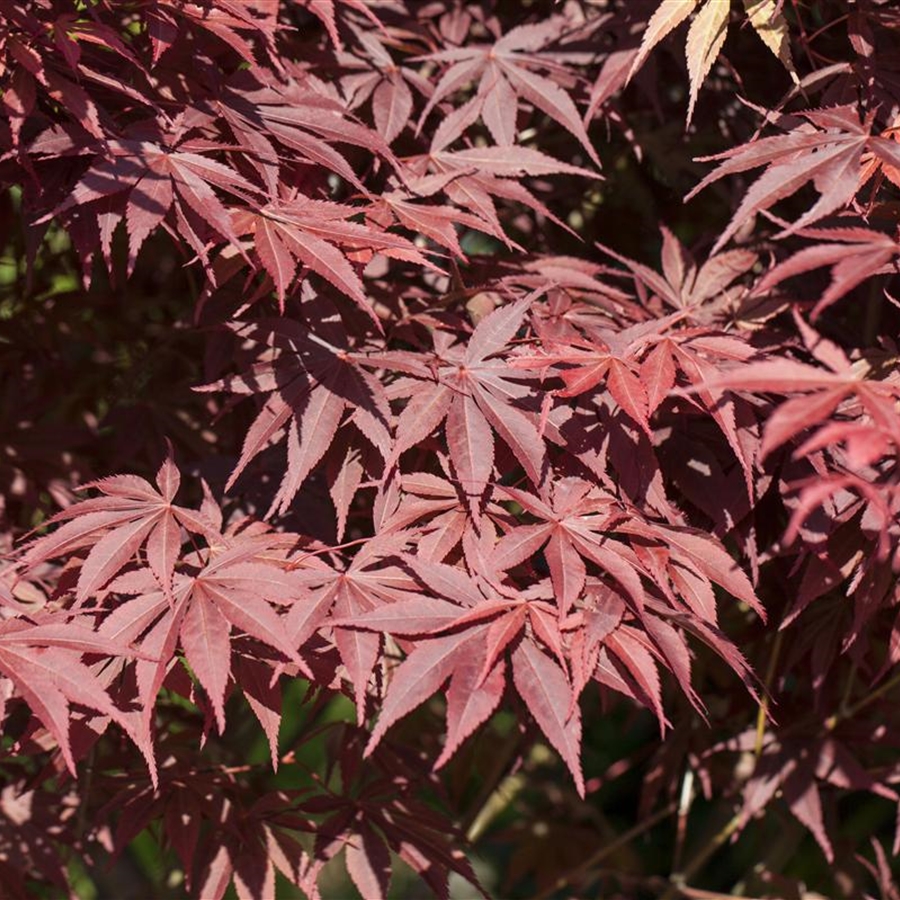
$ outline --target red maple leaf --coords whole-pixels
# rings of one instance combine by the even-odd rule
[[[140,548],[145,547],[146,559],[158,585],[168,592],[182,544],[182,527],[193,534],[204,535],[215,533],[215,525],[203,514],[172,503],[180,483],[180,474],[170,454],[160,468],[156,480],[158,490],[143,478],[131,475],[117,475],[83,485],[82,490],[95,488],[105,496],[78,502],[51,517],[44,525],[64,524],[47,535],[37,538],[25,547],[20,559],[21,566],[33,568],[50,559],[68,555],[87,547],[91,548],[80,567],[76,593],[78,604],[105,586],[112,578],[132,561]]]
[[[224,390],[239,396],[267,395],[260,410],[245,436],[240,456],[227,482],[226,489],[233,485],[249,463],[272,441],[287,432],[287,468],[271,509],[286,510],[306,479],[330,448],[341,425],[353,421],[359,434],[386,459],[390,454],[392,442],[389,430],[390,410],[383,385],[359,365],[345,346],[346,338],[339,327],[313,332],[299,323],[284,318],[257,321],[239,331],[259,346],[261,355],[270,357],[242,374],[228,377],[196,389],[205,391]]]
[[[557,82],[567,72],[562,62],[566,54],[541,52],[543,48],[557,39],[566,23],[563,17],[551,17],[540,23],[520,26],[507,32],[493,43],[455,48],[430,54],[424,59],[451,64],[442,76],[420,118],[419,127],[441,100],[476,80],[480,83],[476,95],[445,119],[435,133],[435,144],[449,145],[480,116],[497,146],[510,147],[515,143],[518,99],[522,99],[553,119],[577,138],[599,168],[600,162],[583,125],[581,117],[570,96]],[[556,80],[537,74],[536,69],[551,70]]]
[[[282,611],[308,599],[301,578],[280,566],[260,561],[260,544],[249,537],[225,552],[187,559],[176,574],[171,594],[168,598],[147,568],[122,574],[109,588],[110,595],[121,598],[97,630],[101,637],[136,642],[153,661],[137,660],[136,667],[138,690],[145,721],[150,722],[159,689],[179,648],[208,696],[220,731],[225,727],[224,699],[232,667],[232,643],[233,635],[247,634],[308,673],[308,669],[296,650],[299,644],[291,642]]]
[[[109,259],[111,236],[116,226],[124,217],[129,237],[129,274],[133,269],[138,252],[146,237],[174,211],[174,227],[205,261],[206,244],[190,221],[194,215],[208,228],[242,251],[228,212],[213,186],[245,201],[260,195],[261,189],[232,167],[203,154],[206,145],[165,134],[154,122],[143,122],[126,129],[126,137],[109,142],[64,201],[39,222],[102,200],[108,201],[101,235],[105,254]],[[35,145],[31,151],[51,157],[62,151],[46,139]]]
[[[500,592],[497,586],[473,581],[467,573],[455,567],[405,556],[410,567],[435,596],[391,603],[359,617],[336,620],[343,627],[418,638],[412,651],[393,675],[366,752],[371,753],[390,726],[417,707],[450,680],[448,691],[448,732],[444,750],[437,764],[446,763],[462,742],[494,711],[505,691],[508,650],[516,689],[547,738],[562,756],[572,773],[580,793],[585,792],[580,763],[580,716],[573,698],[570,677],[561,663],[562,647],[556,609],[543,599],[531,598],[522,592]],[[556,659],[549,657],[541,647],[546,647]]]
[[[794,128],[786,135],[762,138],[709,157],[701,157],[699,161],[721,161],[720,165],[703,179],[684,199],[689,200],[705,187],[723,177],[765,165],[767,170],[750,187],[728,225],[712,247],[715,254],[750,216],[767,210],[777,202],[795,193],[811,180],[821,195],[816,203],[791,225],[783,230],[779,236],[786,236],[823,218],[850,202],[859,189],[859,174],[863,152],[867,147],[880,158],[896,165],[900,160],[900,150],[892,140],[870,135],[875,113],[871,113],[861,121],[854,106],[840,106],[829,109],[809,110],[800,113],[810,124]]]
[[[515,403],[530,397],[531,391],[499,356],[522,326],[534,297],[529,295],[512,304],[496,309],[481,321],[465,346],[440,343],[432,361],[424,361],[414,354],[373,354],[367,358],[359,356],[361,362],[398,369],[412,376],[394,385],[390,393],[396,398],[409,398],[398,418],[395,443],[389,465],[397,461],[401,454],[431,434],[442,422],[456,476],[473,514],[477,516],[493,468],[495,432],[510,449],[533,483],[539,484],[544,476],[546,450],[533,419]]]
[[[82,706],[109,717],[130,734],[145,757],[155,779],[155,765],[150,743],[142,738],[130,715],[117,707],[94,670],[83,661],[83,656],[128,657],[136,655],[129,642],[97,633],[93,628],[75,621],[65,622],[49,618],[45,624],[32,624],[18,617],[0,622],[0,672],[11,680],[34,714],[53,736],[71,773],[75,775],[76,767],[69,735],[72,704]]]

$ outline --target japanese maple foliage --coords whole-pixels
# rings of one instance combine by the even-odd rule
[[[445,897],[896,897],[900,766],[900,361],[896,275],[900,261],[900,14],[890,0],[829,3],[705,0],[8,0],[0,18],[0,354],[3,360],[0,412],[0,894],[13,898],[127,896],[222,898]]]

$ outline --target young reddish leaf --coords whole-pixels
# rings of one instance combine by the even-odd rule
[[[430,640],[418,646],[408,658],[402,662],[393,675],[388,692],[383,702],[378,720],[366,748],[366,756],[371,754],[389,727],[421,704],[441,688],[450,677],[457,665],[459,657],[468,653],[467,642],[470,637],[465,631]]]
[[[383,840],[365,822],[361,822],[355,840],[347,845],[346,852],[347,869],[355,885],[363,897],[387,897],[390,883],[391,869],[390,853]]]
[[[824,266],[832,266],[832,282],[817,301],[812,313],[813,320],[824,310],[868,278],[886,271],[895,271],[887,265],[900,253],[900,245],[889,236],[864,228],[846,229],[804,229],[800,234],[820,240],[815,245],[802,249],[767,272],[755,288],[755,293],[763,294],[785,280]]]
[[[783,136],[763,138],[710,157],[702,157],[701,161],[723,160],[718,168],[704,178],[684,199],[689,200],[705,187],[723,176],[766,165],[766,171],[750,187],[728,225],[714,245],[713,253],[717,252],[750,216],[767,210],[778,201],[796,192],[809,181],[813,182],[820,194],[819,200],[794,223],[782,232],[782,236],[793,233],[835,211],[850,201],[858,189],[858,176],[863,150],[869,140],[873,118],[871,114],[861,123],[852,107],[843,106],[830,109],[808,111],[802,114],[815,128],[808,130],[798,130]]]
[[[688,32],[686,47],[686,53],[690,83],[690,98],[687,115],[687,125],[690,125],[700,86],[711,68],[723,46],[727,35],[730,3],[709,1],[702,8],[692,22]]]
[[[701,0],[661,0],[649,21],[643,35],[640,48],[632,64],[629,76],[629,81],[641,66],[654,47],[689,16]]]
[[[447,733],[444,746],[434,765],[436,770],[446,764],[465,740],[490,717],[500,703],[506,687],[506,663],[501,657],[484,678],[483,674],[484,666],[478,654],[462,657],[454,671],[447,693]]]
[[[27,544],[21,559],[23,566],[32,567],[85,546],[92,546],[80,571],[77,590],[78,601],[82,602],[102,587],[130,562],[139,548],[146,542],[149,562],[164,588],[168,590],[181,545],[181,526],[196,534],[206,535],[211,527],[208,522],[189,509],[171,504],[181,478],[172,460],[168,457],[158,472],[157,481],[161,494],[143,479],[132,476],[114,476],[83,486],[98,489],[106,496],[81,501],[50,518],[48,524],[65,523],[60,528]]]
[[[391,144],[410,121],[413,108],[413,96],[405,80],[400,75],[395,75],[380,82],[373,95],[372,106],[376,126],[386,143]]]
[[[581,722],[577,706],[570,716],[565,712],[571,708],[571,687],[565,674],[560,667],[530,641],[523,640],[513,653],[513,677],[516,689],[540,728],[552,746],[557,750],[572,774],[579,794],[584,797],[585,789],[580,760]]]
[[[788,71],[795,83],[798,82],[792,59],[790,46],[788,25],[782,11],[776,0],[744,0],[744,6],[749,21],[757,34],[763,42],[782,63]]]

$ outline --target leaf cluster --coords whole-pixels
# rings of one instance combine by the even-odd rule
[[[11,898],[142,891],[165,897],[411,896],[415,877],[435,896],[780,897],[896,896],[900,654],[900,427],[896,288],[900,170],[900,18],[891,3],[661,2],[402,0],[10,0],[0,23],[0,428],[0,768],[0,883]]]

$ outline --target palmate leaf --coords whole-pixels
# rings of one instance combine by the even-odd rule
[[[116,223],[124,216],[129,237],[129,274],[133,269],[138,252],[149,234],[160,225],[173,208],[182,213],[176,220],[176,226],[188,243],[202,250],[203,244],[189,223],[190,214],[195,215],[212,231],[240,248],[228,211],[212,186],[243,199],[260,196],[261,190],[232,167],[193,150],[191,141],[181,142],[172,148],[153,122],[133,126],[129,130],[133,137],[112,141],[72,190],[68,197],[46,217],[57,216],[104,199],[118,201],[112,212]],[[37,144],[34,150],[50,157],[61,151],[44,142]]]
[[[387,32],[374,32],[351,27],[358,44],[351,53],[339,54],[340,63],[351,72],[342,78],[342,87],[352,109],[356,110],[367,101],[371,101],[371,107],[376,129],[388,145],[393,143],[402,132],[412,126],[412,115],[414,107],[414,96],[410,86],[426,97],[432,92],[431,83],[419,74],[416,67],[396,63],[390,49],[405,49],[396,39],[391,40]]]
[[[593,404],[610,403],[624,411],[646,434],[650,433],[650,417],[675,390],[677,377],[704,388],[698,394],[702,400],[704,411],[711,416],[727,439],[743,470],[748,496],[753,492],[752,452],[748,446],[749,435],[736,426],[736,414],[742,412],[732,398],[707,383],[722,361],[750,359],[754,354],[745,341],[707,328],[675,328],[693,313],[693,306],[682,311],[617,329],[588,323],[583,332],[567,333],[557,339],[548,332],[535,352],[525,349],[509,361],[516,368],[549,370],[563,380],[565,389],[555,392],[556,397],[583,396]],[[672,290],[661,277],[648,270],[638,272],[640,278],[654,285],[654,289],[675,299]],[[730,278],[727,272],[711,275],[711,284]],[[550,416],[567,411],[567,407],[559,402],[552,410]],[[565,427],[581,427],[575,417]]]
[[[765,165],[766,171],[751,185],[729,223],[714,245],[713,253],[717,252],[750,216],[767,210],[777,202],[795,193],[811,180],[820,195],[816,203],[778,236],[786,236],[814,223],[849,203],[859,189],[859,175],[863,152],[867,147],[880,158],[890,161],[900,159],[900,153],[894,141],[870,135],[875,116],[872,112],[861,121],[854,106],[839,106],[830,109],[808,110],[800,113],[813,127],[797,128],[784,135],[762,138],[713,156],[697,158],[701,161],[721,161],[718,167],[704,178],[684,199],[690,199],[710,184],[725,176]]]
[[[654,47],[695,12],[688,33],[685,51],[690,84],[690,95],[686,125],[690,124],[701,85],[724,45],[728,30],[731,4],[728,0],[662,0],[648,22],[638,51],[633,60],[628,78],[630,80],[645,61]],[[796,83],[797,78],[792,61],[787,23],[776,0],[744,0],[744,8],[751,26],[763,42],[782,63]]]
[[[228,489],[235,483],[248,464],[267,446],[287,431],[287,467],[271,509],[286,510],[307,478],[328,452],[342,423],[354,422],[358,433],[385,459],[389,456],[392,444],[389,428],[391,416],[386,394],[381,382],[358,364],[344,346],[346,339],[339,327],[319,328],[317,333],[289,319],[261,319],[237,330],[258,347],[261,356],[267,355],[270,343],[275,349],[274,357],[237,376],[232,376],[196,389],[201,391],[224,390],[239,396],[267,395],[260,410],[245,436],[240,456],[227,482]],[[311,309],[325,312],[327,304],[310,304]]]
[[[361,632],[350,624],[387,604],[388,609],[422,597],[417,582],[393,563],[392,558],[407,545],[408,536],[401,533],[383,535],[370,541],[362,552],[356,555],[345,569],[339,570],[324,566],[302,574],[303,583],[308,587],[307,602],[295,605],[289,612],[285,623],[292,643],[301,646],[321,628],[331,628],[333,641],[353,688],[359,723],[364,721],[370,677],[381,651],[381,639],[377,634]]]
[[[519,146],[510,147],[488,146],[452,151],[445,149],[446,144],[437,133],[429,154],[406,160],[413,175],[426,183],[435,178],[451,203],[482,222],[474,227],[487,233],[503,236],[504,232],[497,212],[494,197],[526,206],[563,228],[568,227],[520,181],[521,175],[569,174],[592,178],[601,177],[587,169],[559,161],[536,149]],[[508,238],[501,238],[512,246]]]
[[[181,33],[195,29],[207,33],[236,51],[245,62],[253,64],[258,62],[252,39],[260,37],[271,51],[273,47],[276,24],[274,15],[268,14],[264,4],[220,0],[213,6],[190,2],[185,3],[174,0],[157,0],[144,14],[152,46],[153,64],[158,63],[162,55],[173,46]]]
[[[600,167],[600,161],[582,123],[581,117],[569,94],[551,79],[538,74],[534,69],[549,68],[558,76],[562,66],[552,53],[543,54],[542,49],[558,38],[565,24],[564,19],[551,17],[539,24],[519,26],[504,34],[493,44],[440,51],[424,58],[435,61],[452,63],[438,83],[419,120],[419,129],[429,114],[443,99],[475,80],[480,83],[471,113],[461,120],[458,116],[454,127],[442,126],[440,141],[444,146],[453,143],[479,114],[499,147],[510,147],[515,143],[517,99],[521,98],[556,121],[578,139],[596,165]]]
[[[640,618],[647,598],[650,594],[641,579],[653,584],[678,611],[686,607],[701,621],[714,627],[718,621],[712,585],[718,584],[765,619],[765,612],[744,572],[713,537],[689,529],[653,523],[622,506],[614,497],[583,480],[572,477],[555,480],[543,499],[518,489],[502,488],[500,492],[523,507],[532,516],[543,520],[543,524],[514,527],[496,543],[490,563],[502,572],[528,561],[543,547],[561,616],[565,617],[581,598],[586,585],[588,566],[599,568],[616,584],[622,598]]]
[[[395,397],[408,397],[408,402],[397,421],[397,431],[391,463],[443,423],[451,458],[459,482],[473,516],[477,517],[493,466],[495,433],[508,446],[533,483],[540,484],[545,474],[546,450],[533,418],[514,404],[530,396],[528,385],[512,380],[515,375],[502,358],[497,358],[524,323],[534,296],[528,295],[513,303],[494,310],[479,323],[465,348],[457,346],[442,350],[439,358],[428,364],[400,355],[375,355],[359,359],[373,365],[396,367],[418,377],[408,379],[404,386],[392,392]]]
[[[225,726],[224,700],[232,668],[232,639],[241,634],[249,635],[308,673],[307,667],[285,627],[284,609],[309,600],[300,576],[256,560],[260,547],[250,540],[222,553],[191,575],[178,573],[169,599],[164,595],[146,569],[120,577],[109,589],[116,595],[133,598],[120,603],[99,628],[100,635],[135,641],[153,661],[137,660],[136,675],[143,716],[150,723],[159,689],[180,645],[189,666],[208,695],[220,732]]]
[[[779,406],[767,420],[760,449],[762,456],[767,455],[805,430],[818,426],[827,427],[835,410],[849,398],[855,398],[863,411],[877,423],[889,423],[894,417],[894,402],[900,388],[893,380],[876,378],[864,365],[852,364],[840,348],[822,338],[795,313],[795,318],[811,353],[822,366],[818,367],[794,360],[785,356],[750,362],[740,368],[740,378],[736,373],[723,372],[709,385],[717,390],[724,388],[786,395],[791,398]]]
[[[639,290],[643,288],[674,310],[685,310],[684,320],[706,325],[711,313],[707,311],[721,295],[726,294],[736,280],[749,272],[758,260],[758,255],[750,250],[741,249],[713,254],[702,264],[698,264],[674,234],[661,224],[662,242],[661,263],[662,273],[633,260],[602,244],[596,244],[599,249],[627,267],[634,277]],[[664,321],[679,322],[679,318]]]
[[[250,81],[245,73],[239,73],[234,80],[234,92],[225,96],[231,109],[230,122],[240,121],[240,131],[256,127],[278,144],[298,154],[300,160],[306,160],[338,174],[364,193],[369,193],[347,160],[334,148],[333,144],[346,144],[359,147],[385,160],[396,169],[400,167],[387,142],[379,133],[354,120],[343,103],[339,102],[315,79],[291,82],[277,90],[270,86],[263,87]],[[223,114],[229,115],[223,103]]]
[[[116,854],[123,852],[133,838],[154,821],[164,822],[168,837],[184,870],[186,887],[195,895],[220,900],[232,885],[237,897],[258,900],[274,896],[276,871],[289,882],[313,897],[319,865],[311,859],[297,839],[298,833],[312,829],[311,821],[296,811],[305,794],[301,792],[253,790],[235,780],[223,765],[214,764],[197,771],[179,759],[163,770],[160,785],[153,791],[143,780],[128,785],[110,800],[104,810],[118,812],[118,826],[112,834]],[[165,746],[165,750],[183,753],[184,747]]]
[[[474,525],[466,507],[461,505],[459,489],[449,480],[423,472],[412,472],[398,475],[389,482],[390,505],[385,505],[378,523],[379,534],[389,534],[405,528],[415,534],[417,556],[439,563],[462,543],[464,554],[469,548],[465,541],[472,533]],[[489,493],[484,513],[492,522],[501,523],[510,517],[498,502],[499,495]]]
[[[603,383],[616,403],[649,434],[649,415],[655,408],[650,406],[650,393],[665,395],[674,383],[646,381],[641,376],[658,374],[666,378],[663,368],[645,371],[639,364],[640,356],[675,324],[685,318],[685,313],[676,313],[666,317],[637,324],[618,331],[593,328],[589,338],[577,337],[557,341],[550,337],[543,341],[538,354],[521,353],[510,361],[514,368],[548,370],[552,365],[566,386],[556,396],[573,397],[592,391]]]
[[[286,295],[293,285],[298,263],[319,275],[344,295],[350,297],[377,325],[378,319],[373,312],[362,281],[346,255],[351,252],[357,258],[379,253],[389,257],[415,263],[428,268],[435,268],[411,242],[401,236],[349,221],[360,213],[359,208],[300,196],[289,202],[268,203],[257,210],[235,212],[232,222],[235,233],[254,236],[256,252],[263,267],[274,283],[282,310]]]
[[[366,214],[376,221],[385,224],[395,221],[402,226],[433,241],[461,258],[465,258],[457,233],[457,227],[462,226],[483,232],[507,243],[508,239],[497,221],[495,212],[491,210],[491,218],[486,218],[477,211],[467,212],[454,206],[434,203],[433,196],[451,185],[458,178],[454,172],[444,176],[433,175],[407,179],[406,187],[384,193],[375,200]]]
[[[622,514],[613,497],[583,481],[571,478],[554,480],[552,491],[544,500],[518,489],[502,489],[502,494],[521,505],[530,515],[544,520],[544,524],[516,527],[501,538],[495,546],[491,562],[501,571],[506,571],[533,557],[543,546],[561,615],[566,616],[582,594],[586,578],[585,558],[602,565],[602,559],[611,566],[610,574],[616,579],[638,608],[642,605],[643,592],[638,571],[620,559],[620,554],[604,547],[606,533],[613,531]]]
[[[585,791],[579,758],[580,726],[567,673],[535,645],[523,647],[535,640],[526,630],[527,624],[550,641],[551,652],[562,646],[553,609],[542,601],[523,603],[489,590],[485,594],[460,569],[409,557],[405,558],[427,587],[448,599],[422,598],[404,603],[402,611],[383,608],[356,618],[336,620],[343,627],[419,637],[419,643],[393,675],[366,753],[372,753],[390,726],[427,700],[449,680],[447,740],[437,765],[445,763],[477,726],[493,712],[504,694],[507,651],[511,651],[513,677],[516,689],[552,745],[556,747],[571,770],[580,794]]]
[[[583,602],[579,593],[578,614],[561,620],[557,611],[543,599],[512,598],[484,585],[478,587],[462,569],[409,556],[403,557],[429,591],[438,595],[391,602],[361,616],[335,619],[334,626],[386,633],[414,639],[413,649],[393,674],[367,752],[372,751],[390,727],[448,684],[447,737],[436,766],[446,763],[466,738],[495,710],[504,693],[511,661],[513,684],[545,735],[570,767],[577,785],[581,785],[577,697],[590,677],[651,707],[665,726],[656,660],[663,660],[676,674],[689,699],[700,708],[701,702],[691,687],[689,654],[684,640],[660,614],[662,610],[657,600],[646,613],[641,602],[630,626],[621,621],[626,605],[594,578]],[[723,575],[736,567],[724,561],[725,552],[708,549],[699,535],[675,538],[684,546],[683,568],[696,567],[759,608],[743,574]],[[709,623],[715,618],[714,604],[705,623],[698,610],[694,631],[728,662],[749,685],[747,662]],[[566,651],[559,621],[571,622],[573,648]],[[596,556],[621,578],[614,555]],[[610,615],[617,603],[618,616]]]
[[[323,23],[331,39],[337,47],[341,47],[342,43],[339,35],[337,11],[346,9],[363,13],[375,26],[380,26],[380,21],[368,2],[364,0],[291,0],[291,2],[307,9]]]
[[[763,743],[760,758],[743,792],[743,803],[738,822],[738,829],[743,829],[751,819],[779,797],[787,804],[792,815],[811,832],[829,863],[834,860],[834,850],[828,835],[819,786],[864,791],[889,799],[896,799],[896,793],[878,778],[865,770],[849,747],[834,736],[818,736],[810,739],[804,735],[791,735],[788,729],[781,740],[772,735]],[[757,734],[745,732],[733,739],[728,746],[717,745],[710,750],[710,754],[727,749],[732,752],[743,748],[752,749],[757,740]]]
[[[455,825],[432,804],[423,803],[416,795],[423,785],[436,786],[437,779],[417,766],[414,775],[400,748],[382,744],[365,764],[371,775],[359,791],[354,786],[362,759],[365,736],[363,731],[332,723],[341,729],[334,734],[335,744],[340,750],[335,759],[335,767],[339,766],[343,789],[314,796],[298,804],[299,811],[328,816],[316,830],[315,855],[320,860],[330,859],[343,850],[350,876],[364,897],[382,897],[390,880],[389,853],[397,854],[427,885],[432,896],[449,900],[448,875],[455,872],[469,883],[471,896],[487,897],[470,863],[457,847],[461,837]]]
[[[116,706],[103,683],[81,657],[86,654],[114,657],[130,657],[137,654],[127,643],[98,634],[89,626],[71,622],[57,624],[52,619],[46,624],[30,624],[20,619],[8,619],[0,625],[0,672],[12,681],[35,715],[56,741],[68,769],[75,776],[76,764],[70,740],[71,704],[86,707],[112,719],[130,735],[147,760],[152,776],[157,777],[151,744],[134,725],[132,717]]]
[[[19,147],[23,127],[39,108],[39,100],[45,100],[57,105],[60,114],[93,138],[104,140],[107,134],[100,121],[101,109],[96,93],[97,85],[147,107],[158,109],[153,100],[124,82],[106,76],[102,71],[108,63],[107,53],[113,54],[133,72],[147,75],[147,69],[122,38],[116,25],[77,15],[70,9],[44,4],[12,7],[6,10],[3,59],[0,66],[7,78],[1,105],[9,119],[12,146]]]
[[[696,274],[692,268],[678,269],[686,263],[669,241],[668,277],[664,278],[652,270],[616,255],[662,300],[682,309],[672,314],[617,327],[588,321],[578,329],[567,329],[558,337],[548,330],[538,333],[540,345],[520,351],[509,361],[514,368],[548,370],[563,380],[565,388],[554,393],[560,398],[585,395],[596,403],[607,403],[609,398],[649,435],[650,416],[675,389],[677,375],[694,386],[704,408],[721,430],[742,467],[748,496],[753,496],[753,453],[749,444],[753,436],[737,427],[737,415],[744,411],[714,383],[712,376],[727,360],[744,361],[756,355],[744,340],[708,327],[676,328],[684,320],[700,314],[702,300],[708,299],[708,293],[726,286],[749,260],[741,251],[713,258]],[[551,410],[551,418],[568,409],[560,403]],[[571,418],[566,428],[578,427],[579,418]],[[682,283],[676,288],[666,278]]]
[[[21,566],[33,569],[48,560],[71,554],[86,547],[91,548],[80,569],[76,594],[79,603],[104,586],[131,561],[140,547],[146,545],[147,560],[158,584],[168,591],[182,543],[181,530],[205,536],[215,532],[215,526],[201,513],[172,503],[180,483],[180,474],[170,454],[163,463],[156,477],[157,489],[144,479],[133,475],[114,476],[84,485],[82,489],[96,488],[105,496],[79,501],[48,519],[47,525],[63,524],[49,534],[35,539],[25,547],[20,559]]]
[[[818,299],[812,311],[813,319],[860,284],[876,275],[896,272],[896,258],[900,253],[900,244],[888,235],[866,228],[852,228],[802,229],[798,235],[815,240],[815,244],[802,249],[767,272],[754,289],[754,293],[762,295],[785,280],[825,266],[831,266],[832,280],[827,289]]]
[[[194,111],[194,116],[209,126],[224,127],[245,151],[245,162],[258,170],[267,183],[270,199],[290,197],[277,186],[285,176],[280,164],[296,162],[322,168],[339,176],[364,193],[368,192],[343,153],[334,145],[343,144],[362,148],[394,165],[398,165],[387,143],[381,135],[354,119],[347,106],[314,79],[288,80],[267,78],[265,71],[239,71],[229,78],[207,112]]]

